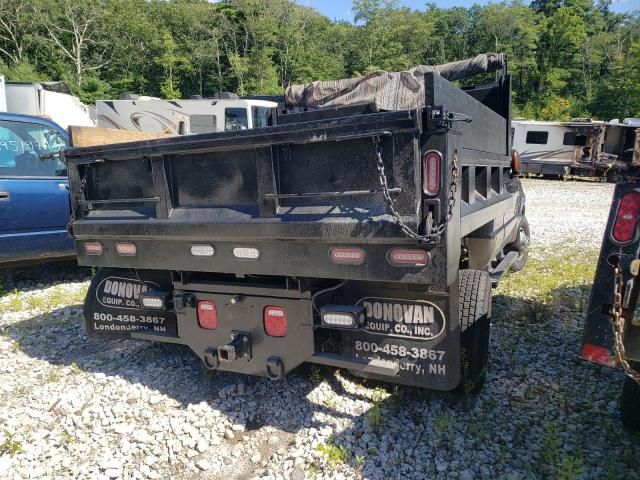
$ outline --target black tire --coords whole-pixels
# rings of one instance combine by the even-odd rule
[[[480,391],[485,381],[488,362],[492,288],[490,277],[486,271],[474,270],[459,270],[459,305],[461,336],[461,380],[457,390],[465,394],[474,394]]]
[[[519,255],[515,262],[511,265],[511,269],[513,272],[517,272],[523,269],[528,259],[530,239],[530,229],[528,221],[526,217],[522,216],[518,230],[518,239],[510,246],[509,250],[515,250],[519,252]]]
[[[626,376],[623,386],[620,402],[621,417],[624,427],[633,432],[640,432],[640,385],[630,377]],[[640,364],[636,364],[632,366],[637,370],[640,369]]]

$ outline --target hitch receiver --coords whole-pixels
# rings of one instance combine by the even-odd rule
[[[251,357],[250,334],[243,332],[232,332],[231,337],[231,342],[218,348],[218,358],[220,362],[230,363],[238,359],[246,358],[248,361]]]

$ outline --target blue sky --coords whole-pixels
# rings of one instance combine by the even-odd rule
[[[309,6],[315,8],[325,15],[333,19],[353,20],[351,9],[352,2],[349,0],[296,0],[298,4]],[[620,12],[624,12],[636,10],[640,10],[640,0],[614,0],[612,4],[612,10]],[[490,3],[486,0],[455,0],[451,1],[439,0],[429,0],[442,7],[447,7],[458,6],[469,7],[476,3],[483,4]],[[428,0],[403,0],[399,0],[398,5],[423,10]]]

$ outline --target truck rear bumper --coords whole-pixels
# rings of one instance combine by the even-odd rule
[[[368,282],[351,282],[344,293],[338,292],[331,300],[341,305],[358,307],[366,313],[366,322],[353,328],[338,329],[322,326],[313,306],[314,298],[310,291],[278,287],[274,285],[218,284],[201,281],[188,283],[159,276],[157,272],[139,271],[137,275],[125,270],[101,269],[92,283],[85,304],[85,326],[89,336],[103,338],[135,338],[188,345],[208,368],[268,377],[275,379],[282,377],[305,361],[349,369],[360,375],[385,381],[441,390],[450,390],[458,385],[460,377],[460,355],[458,318],[457,303],[453,305],[446,292],[429,294],[425,300],[424,291],[401,289],[394,285]],[[150,295],[155,291],[170,292],[172,306],[155,311],[143,307],[139,298]],[[267,310],[276,309],[284,314],[284,332],[281,324],[274,332],[268,325]],[[201,308],[204,303],[216,313],[215,324],[203,320]]]

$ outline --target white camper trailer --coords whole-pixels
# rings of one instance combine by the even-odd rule
[[[257,128],[272,125],[274,110],[278,104],[270,101],[249,99],[241,99],[232,94],[227,94],[220,98],[176,100],[163,100],[158,98],[141,96],[127,99],[96,101],[97,127],[170,134],[193,134]]]
[[[44,117],[49,119],[66,129],[69,125],[86,126],[96,126],[90,114],[88,107],[81,102],[78,98],[72,95],[67,85],[63,82],[18,83],[14,82],[6,82],[5,89],[6,112],[27,115]]]
[[[595,139],[601,134],[602,122],[563,122],[514,120],[512,124],[513,132],[513,147],[520,153],[522,162],[522,172],[529,173],[564,176],[572,174],[573,166],[590,162],[591,152],[591,147]]]
[[[513,146],[520,154],[522,163],[521,172],[563,177],[571,175],[606,177],[610,181],[619,181],[626,164],[632,161],[637,132],[632,123],[620,123],[585,120],[576,120],[569,122],[514,120],[512,124]]]

